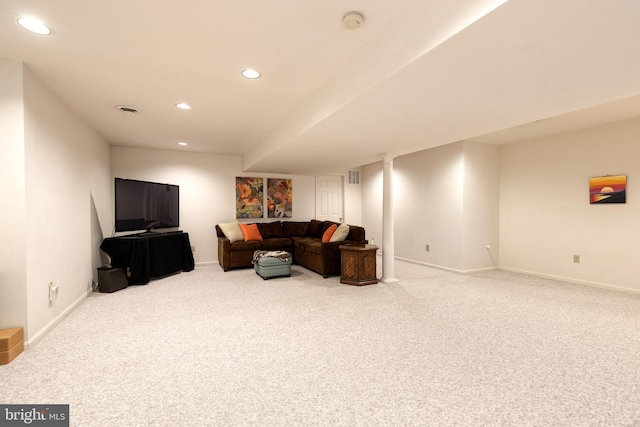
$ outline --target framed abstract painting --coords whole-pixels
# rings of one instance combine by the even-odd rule
[[[589,183],[589,192],[590,204],[601,204],[626,203],[626,197],[627,175],[616,175],[614,176],[603,176],[590,178]]]
[[[292,179],[267,178],[267,202],[268,218],[292,218]]]
[[[263,178],[243,177],[236,177],[236,218],[262,218],[264,214],[263,213],[264,189]]]

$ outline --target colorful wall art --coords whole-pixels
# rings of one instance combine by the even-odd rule
[[[606,176],[590,178],[589,182],[590,192],[590,204],[626,203],[626,193],[627,175],[616,175],[614,176]]]
[[[267,178],[267,202],[268,218],[292,218],[292,179]]]
[[[263,211],[264,189],[263,178],[241,177],[236,177],[236,218],[263,218]]]

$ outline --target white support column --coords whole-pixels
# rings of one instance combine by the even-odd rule
[[[395,257],[394,246],[394,215],[393,192],[393,159],[397,156],[389,153],[381,155],[383,162],[383,240],[382,244],[383,250],[382,256],[383,260],[382,267],[382,275],[381,282],[388,283],[399,282],[395,277],[394,262]]]

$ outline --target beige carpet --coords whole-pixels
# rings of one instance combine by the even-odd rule
[[[568,426],[640,426],[640,296],[551,281],[498,271],[468,277],[397,261],[395,271],[400,283],[352,287],[294,265],[292,277],[263,281],[251,270],[223,272],[219,266],[199,266],[196,270],[109,294],[95,293],[41,341],[10,364],[0,367],[0,403],[70,404],[72,426]]]

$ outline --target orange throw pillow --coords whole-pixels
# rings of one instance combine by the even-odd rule
[[[337,226],[336,224],[332,224],[324,233],[322,237],[322,242],[329,242],[332,236],[335,232],[337,230]]]
[[[242,224],[241,222],[240,227],[244,236],[244,241],[264,241],[259,231],[258,227],[256,223],[252,224]]]

